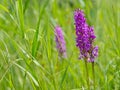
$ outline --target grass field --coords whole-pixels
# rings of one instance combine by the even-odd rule
[[[99,54],[95,61],[95,90],[120,90],[120,0],[0,0],[0,90],[88,90],[86,79],[86,74],[84,61],[78,59],[79,55],[79,50],[76,46],[75,38],[76,38],[75,32],[74,19],[74,11],[78,8],[82,9],[85,13],[85,17],[87,18],[87,22],[89,25],[93,25],[95,29],[95,33],[97,37],[95,41],[95,45],[98,45],[99,49]],[[65,59],[60,58],[58,53],[56,49],[56,43],[55,41],[54,26],[59,25],[63,30],[65,38],[67,51],[67,58]],[[88,63],[90,87],[93,90],[93,79],[91,63]]]

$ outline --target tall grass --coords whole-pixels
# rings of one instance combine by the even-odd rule
[[[76,48],[75,41],[75,30],[74,26],[73,13],[76,8],[80,8],[84,10],[87,20],[87,22],[95,27],[95,32],[97,36],[96,43],[99,47],[99,56],[95,62],[95,80],[96,90],[120,90],[120,4],[119,0],[0,0],[0,90],[59,90],[57,89],[64,90],[82,90],[87,89],[87,83],[85,79],[86,72],[84,66],[84,61],[78,60],[79,52],[78,48]],[[56,47],[54,37],[54,33],[53,26],[60,25],[63,29],[67,47],[67,51],[68,59],[60,59]],[[90,86],[91,90],[93,89],[93,80],[91,63],[88,63],[89,75]]]

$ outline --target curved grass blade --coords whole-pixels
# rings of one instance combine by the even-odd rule
[[[24,68],[18,64],[14,62],[14,66],[15,65],[20,68],[20,69],[28,74],[35,84],[36,86],[40,86],[39,85],[38,81],[34,78],[30,72],[29,72]]]

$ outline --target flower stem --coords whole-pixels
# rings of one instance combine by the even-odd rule
[[[87,59],[84,60],[85,62],[86,74],[86,79],[88,87],[88,90],[90,90],[89,82],[89,78],[88,69],[87,63]]]
[[[94,66],[94,62],[92,62],[92,68],[93,80],[94,90],[95,90],[95,75]]]

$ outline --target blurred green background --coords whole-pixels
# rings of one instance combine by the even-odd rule
[[[82,60],[78,60],[79,52],[78,48],[76,46],[75,36],[74,17],[74,10],[78,8],[82,9],[85,13],[85,16],[89,25],[94,26],[95,30],[96,37],[95,45],[99,45],[99,55],[95,62],[95,72],[96,90],[120,90],[120,0],[0,0],[0,90],[87,90],[87,86],[86,81],[84,63]],[[57,52],[56,47],[54,36],[54,26],[59,25],[63,29],[66,42],[67,54],[68,58],[64,59],[60,59]],[[93,82],[91,70],[91,62],[88,66],[89,68],[89,73],[90,77],[89,78],[90,82],[91,90],[93,90]]]

